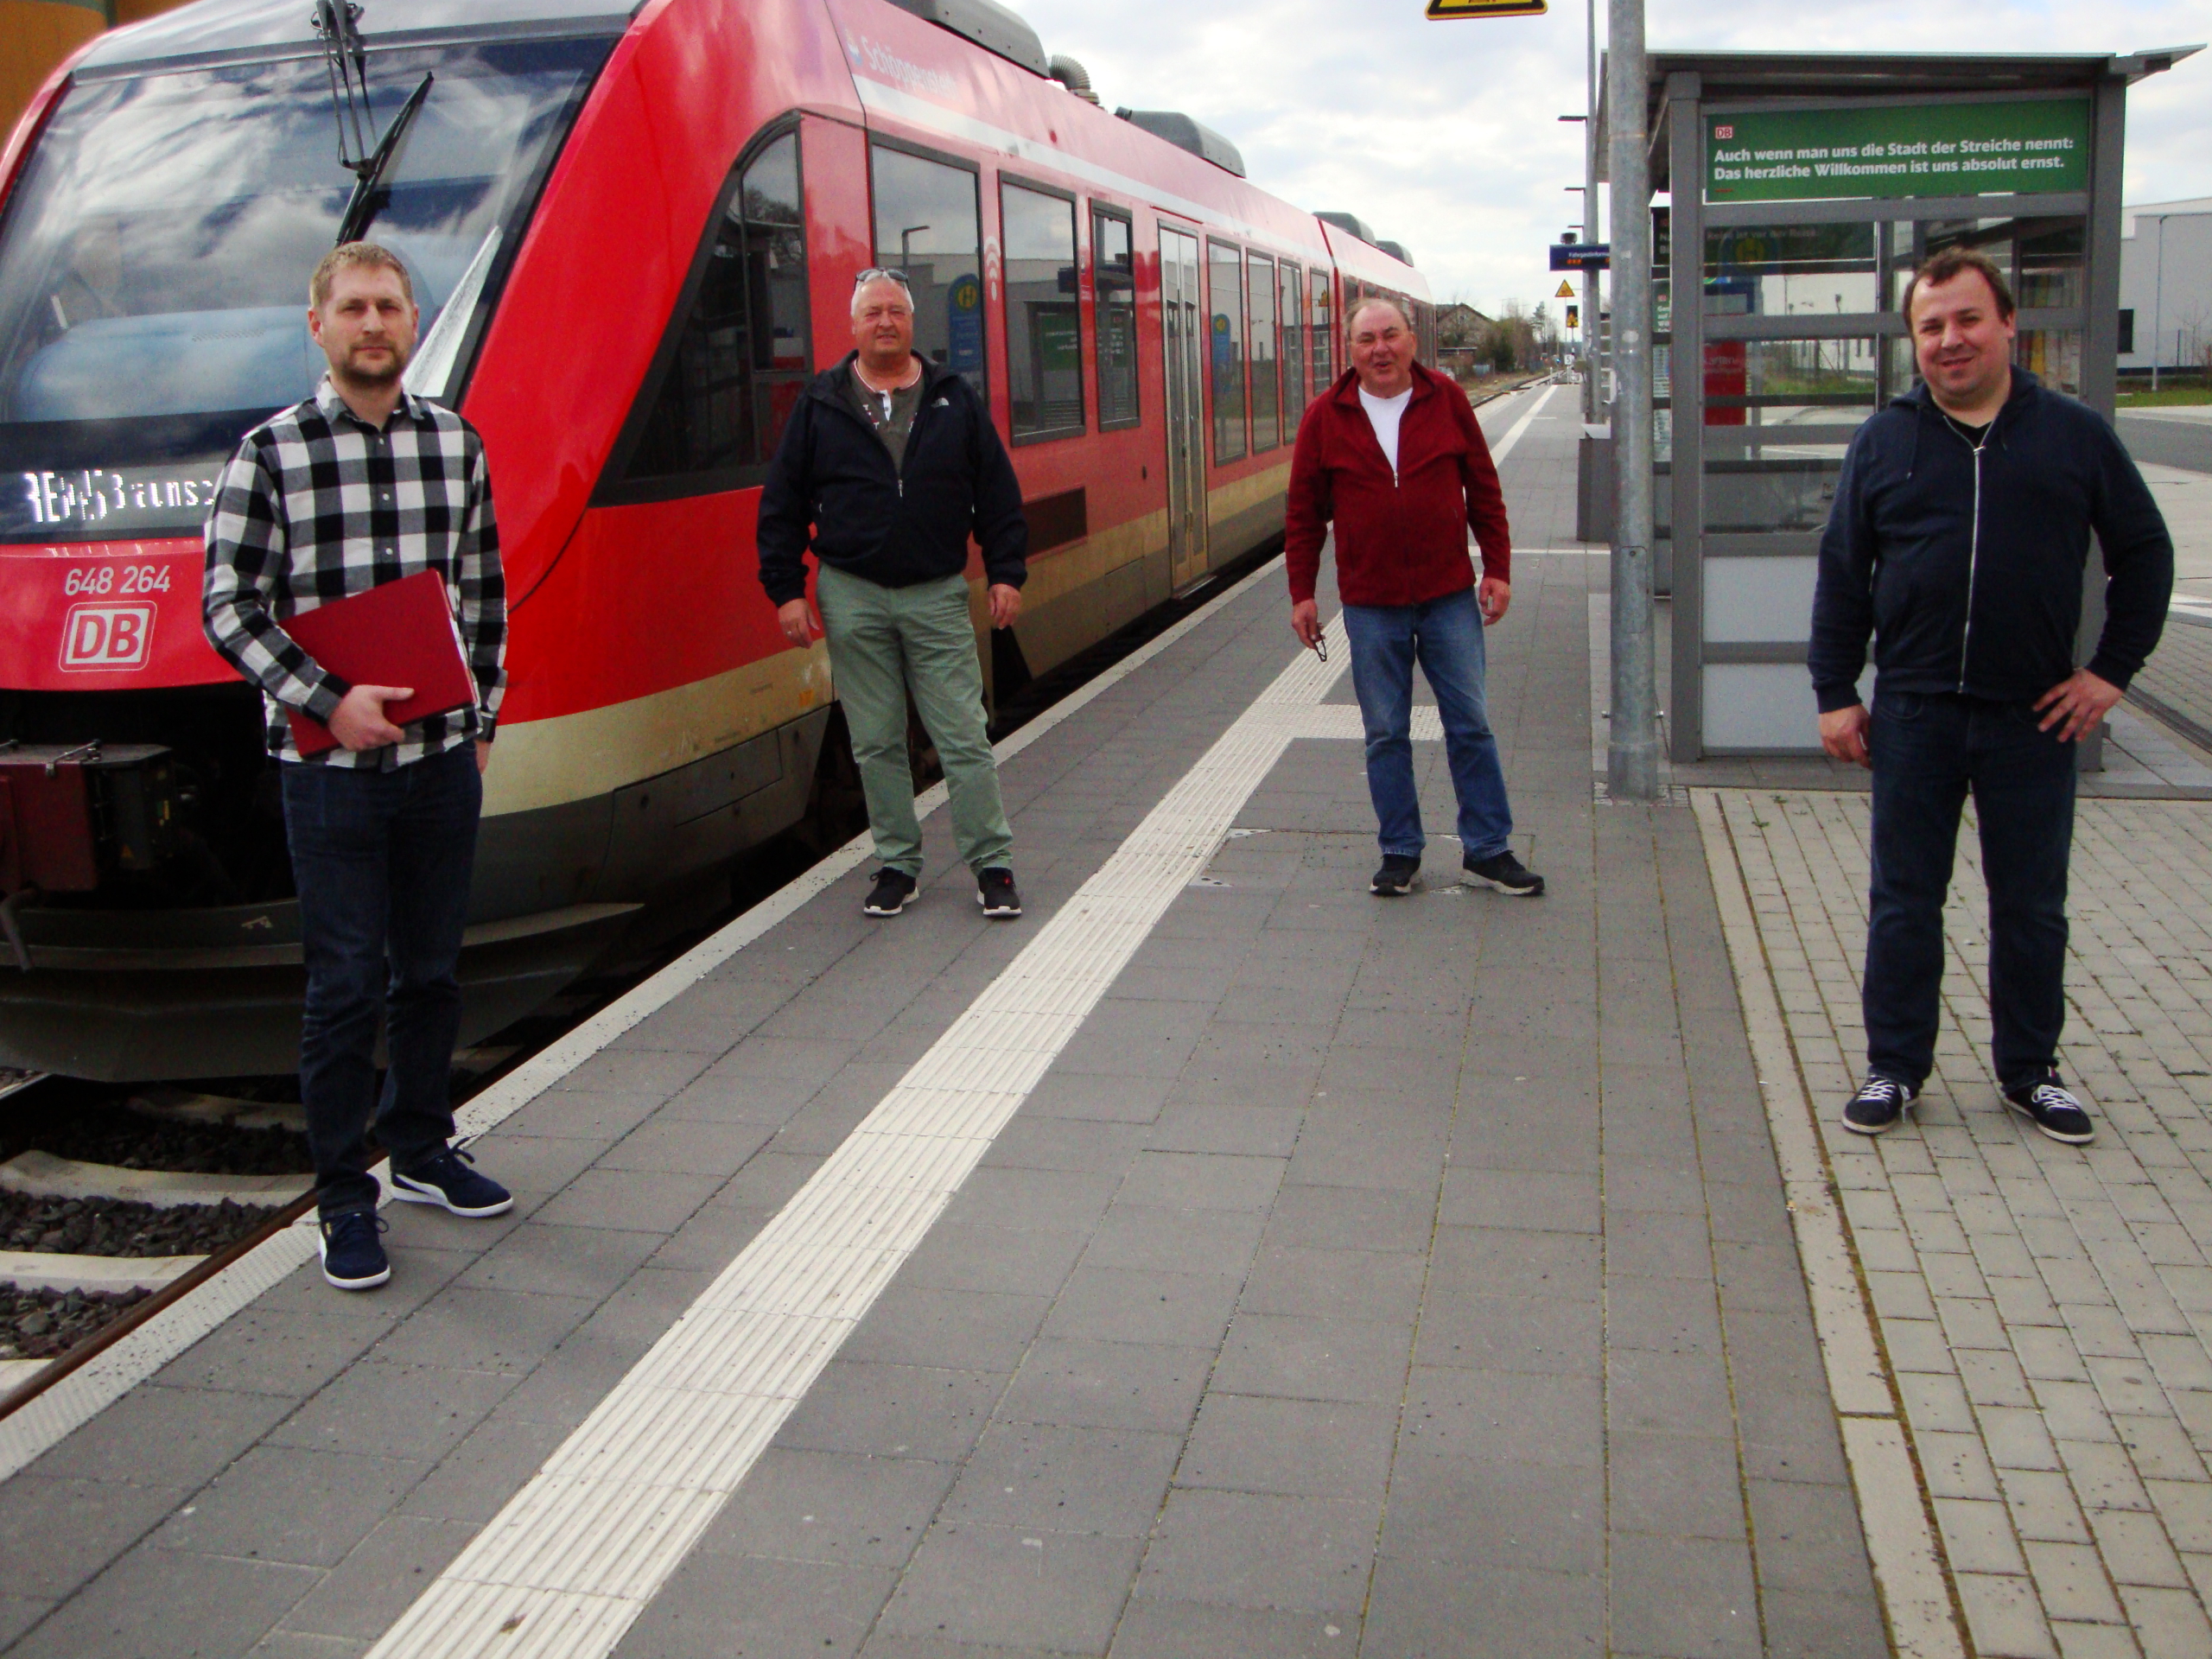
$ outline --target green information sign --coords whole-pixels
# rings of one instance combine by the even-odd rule
[[[1715,202],[1976,194],[1998,191],[2031,194],[2085,191],[2088,184],[2090,101],[2076,99],[1751,111],[1707,115],[1706,200]]]

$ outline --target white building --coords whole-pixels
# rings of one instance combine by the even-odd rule
[[[2151,370],[2154,337],[2159,369],[2203,369],[2212,342],[2212,197],[2130,205],[2123,207],[2118,366],[2123,374]]]

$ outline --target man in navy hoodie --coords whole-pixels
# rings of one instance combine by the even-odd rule
[[[2174,575],[2171,541],[2152,498],[2107,421],[2011,365],[2015,305],[2000,270],[1980,252],[1951,248],[1928,259],[1906,290],[1904,308],[1923,382],[1863,425],[1846,456],[1821,550],[1809,659],[1826,752],[1873,771],[1870,919],[1863,995],[1869,1071],[1842,1117],[1847,1129],[1873,1135],[1895,1126],[1933,1066],[1943,958],[1942,913],[1964,799],[1974,798],[1988,899],[1994,1071],[2005,1103],[2050,1138],[2075,1145],[2092,1139],[2094,1124],[2057,1071],[2077,741],[2094,731],[2158,642]],[[2088,665],[2073,662],[2090,532],[2105,556],[2107,621]],[[1875,641],[1877,696],[1871,716],[1856,691],[1871,632]]]

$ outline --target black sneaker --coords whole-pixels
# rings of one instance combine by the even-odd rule
[[[1543,878],[1523,867],[1509,849],[1484,860],[1465,859],[1463,863],[1464,871],[1471,877],[1510,896],[1540,896],[1546,890]]]
[[[385,1224],[372,1211],[352,1211],[319,1220],[319,1246],[324,1275],[332,1286],[346,1291],[365,1291],[385,1285],[391,1277],[390,1263],[378,1237]]]
[[[914,878],[897,870],[887,868],[880,871],[863,906],[864,914],[885,918],[896,915],[917,896],[918,883]]]
[[[2061,1083],[2056,1071],[2003,1091],[2005,1102],[2012,1109],[2028,1118],[2047,1137],[2065,1144],[2078,1145],[2088,1142],[2095,1134],[2093,1122],[2078,1100]]]
[[[411,1171],[392,1171],[391,1183],[394,1197],[402,1201],[436,1205],[465,1218],[482,1218],[503,1214],[513,1208],[513,1198],[501,1185],[472,1169],[474,1159],[467,1153],[448,1147]]]
[[[1377,896],[1392,897],[1402,896],[1409,892],[1418,874],[1421,861],[1416,857],[1387,854],[1382,856],[1381,866],[1371,879],[1370,892]]]
[[[1022,909],[1011,870],[1001,868],[988,868],[977,873],[977,900],[986,918],[1009,918],[1020,917]]]
[[[1849,1132],[1874,1136],[1893,1128],[1917,1097],[1917,1090],[1877,1073],[1870,1072],[1843,1111],[1842,1123]]]

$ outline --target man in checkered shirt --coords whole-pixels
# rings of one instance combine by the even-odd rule
[[[311,278],[308,327],[330,364],[314,396],[250,431],[222,476],[206,531],[203,624],[211,644],[267,698],[269,749],[277,760],[308,976],[300,1078],[317,1177],[325,1276],[341,1289],[368,1290],[389,1280],[366,1135],[372,1108],[395,1197],[477,1217],[509,1211],[512,1198],[455,1149],[448,1084],[461,1001],[455,972],[467,909],[485,768],[504,684],[505,598],[486,464],[480,435],[458,415],[413,396],[401,384],[420,322],[405,267],[385,248],[356,241],[327,254]],[[429,569],[458,600],[460,629],[479,690],[475,707],[395,727],[384,705],[412,696],[410,688],[349,683],[323,669],[283,630],[283,618]],[[291,737],[287,709],[327,726],[340,747],[303,760]],[[380,1013],[385,1017],[389,1065],[378,1100],[373,1052]]]

